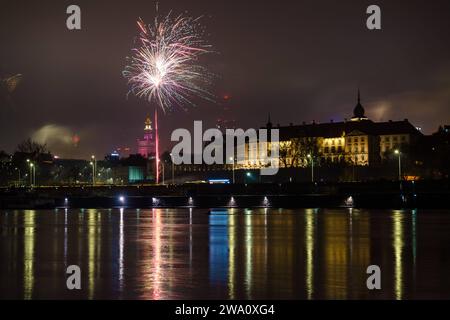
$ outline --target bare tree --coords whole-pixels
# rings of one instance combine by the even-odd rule
[[[279,156],[280,160],[284,167],[294,167],[298,166],[298,162],[300,153],[300,140],[296,138],[293,138],[288,141],[285,141],[285,143],[280,144],[279,152]]]
[[[35,157],[39,155],[40,154],[46,153],[48,152],[47,145],[45,144],[41,144],[35,141],[34,141],[30,138],[27,139],[18,144],[17,148],[17,152],[27,153],[32,155]]]

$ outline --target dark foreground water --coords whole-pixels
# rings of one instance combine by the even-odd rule
[[[398,299],[427,298],[450,299],[450,211],[417,210],[391,211],[344,209],[257,209],[253,210],[237,209],[224,210],[186,209],[125,210],[121,209],[4,211],[0,212],[0,298],[41,299],[105,299],[342,299]],[[82,291],[69,291],[66,287],[66,269],[68,265],[80,265]],[[380,265],[382,290],[369,291],[366,286],[366,269],[371,264]]]

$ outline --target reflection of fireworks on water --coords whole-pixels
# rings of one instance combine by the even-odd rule
[[[137,22],[140,32],[138,46],[132,50],[132,56],[128,58],[128,64],[123,73],[135,95],[157,103],[160,108],[165,111],[175,105],[182,107],[193,104],[192,98],[199,97],[210,100],[212,96],[206,89],[210,83],[211,75],[206,69],[199,64],[198,60],[201,55],[210,52],[211,46],[206,43],[202,36],[204,32],[199,22],[199,18],[188,17],[180,15],[174,18],[170,14],[163,18],[156,17],[153,24],[146,25],[141,19]]]

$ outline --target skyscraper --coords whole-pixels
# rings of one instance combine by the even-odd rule
[[[137,144],[138,142],[138,153],[145,158],[151,158],[155,156],[155,140],[154,133],[150,116],[147,116],[145,123],[143,139],[138,139]]]

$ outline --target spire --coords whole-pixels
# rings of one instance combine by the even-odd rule
[[[149,115],[148,114],[146,118],[144,130],[147,131],[153,130],[152,129],[152,123]]]
[[[357,97],[357,104],[354,109],[353,111],[353,115],[352,120],[353,121],[367,120],[367,117],[365,115],[365,111],[362,105],[361,104],[360,90],[358,86]]]
[[[270,128],[272,127],[271,119],[270,112],[268,112],[268,118],[267,127]]]

